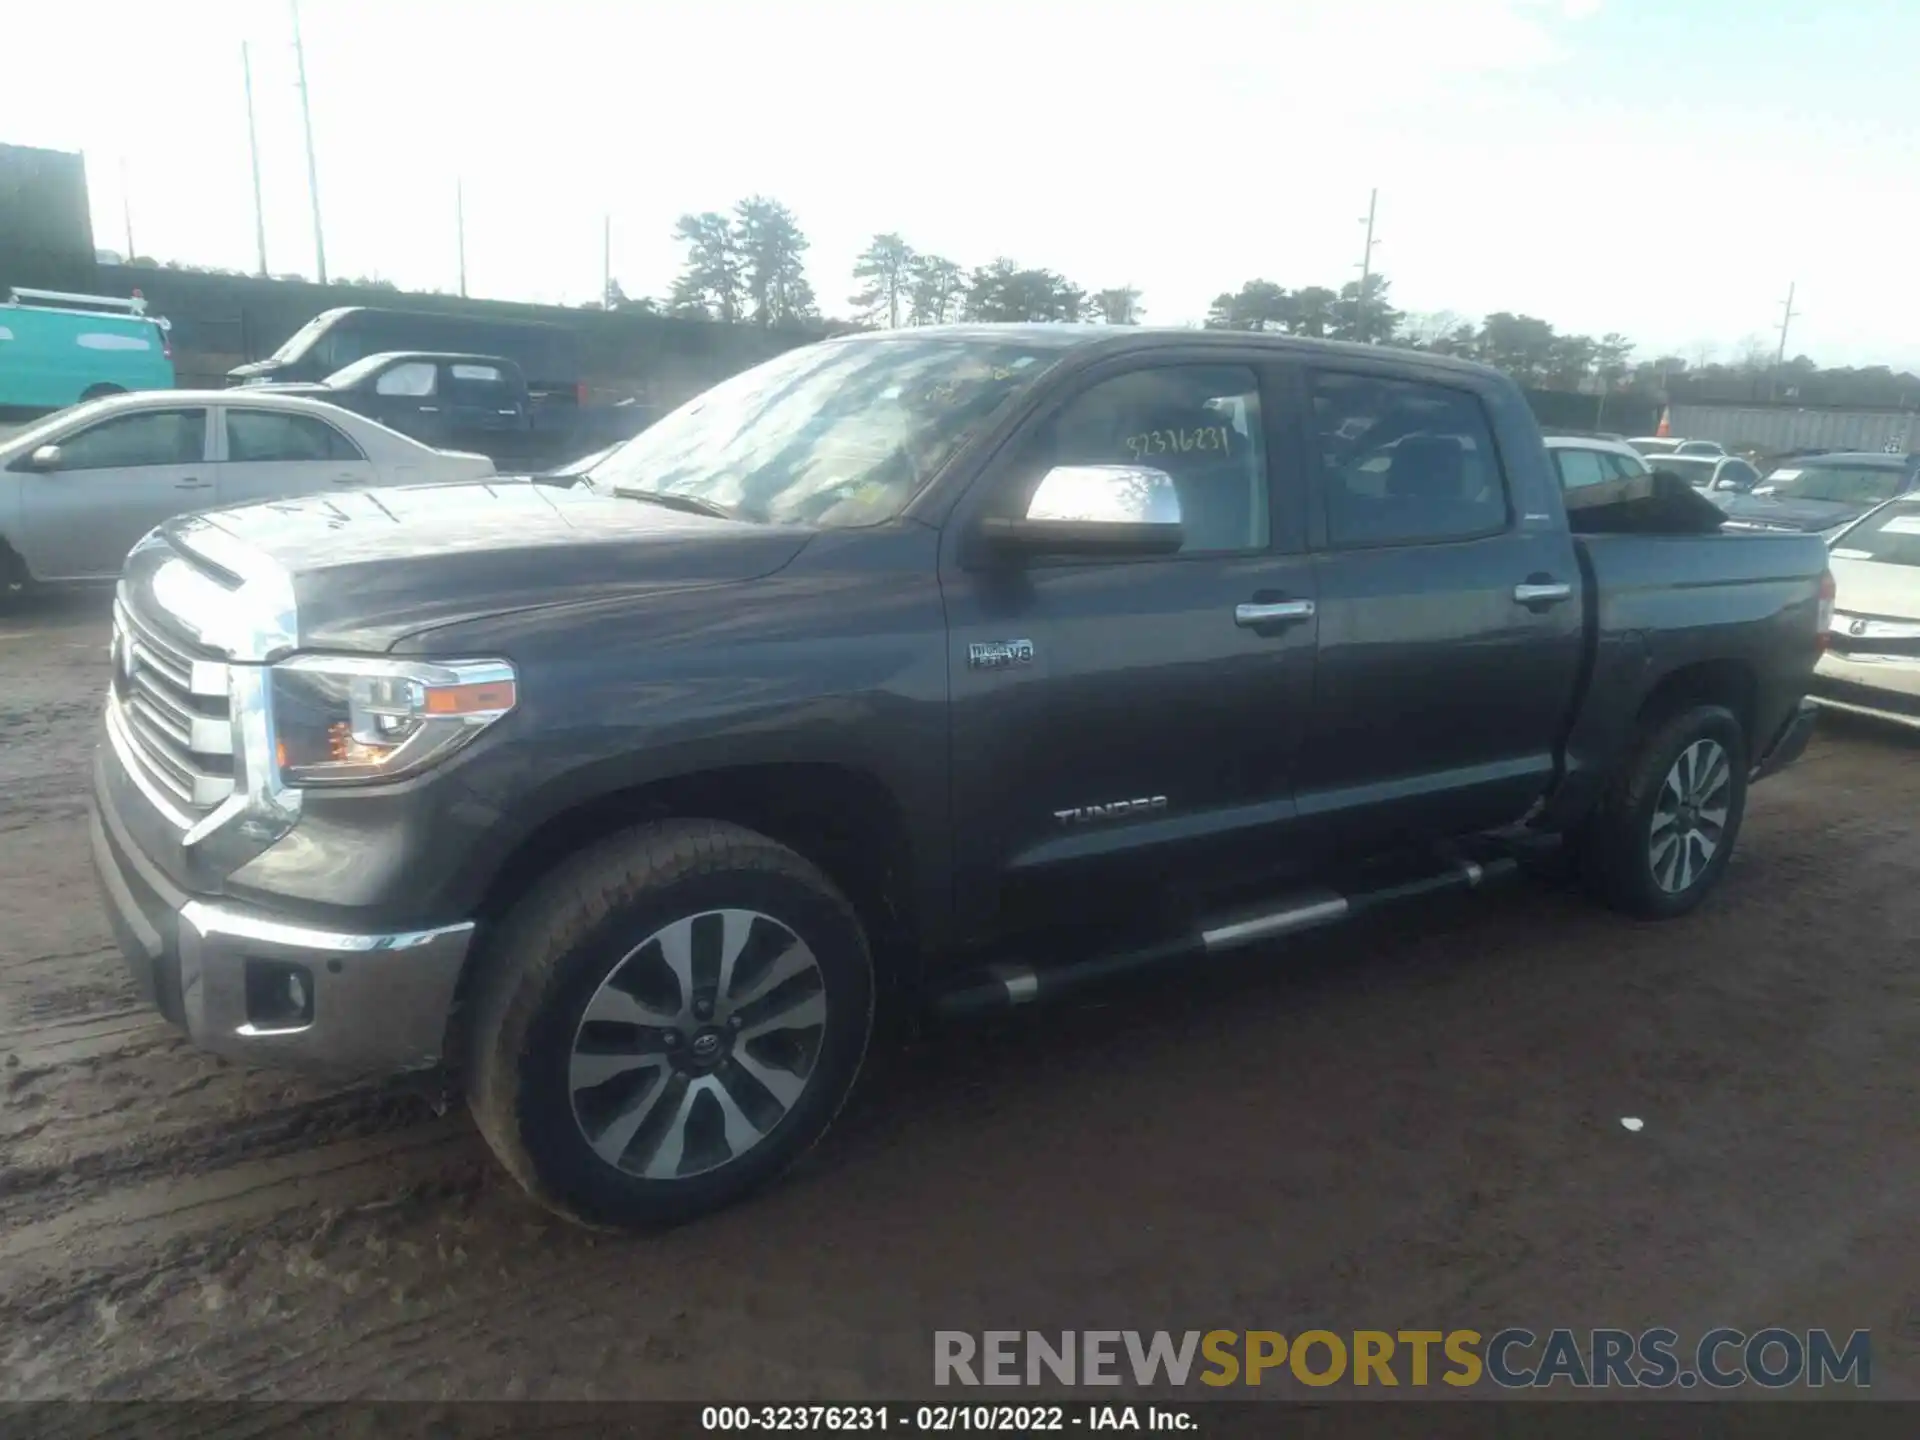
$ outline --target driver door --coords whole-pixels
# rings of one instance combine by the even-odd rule
[[[948,622],[958,919],[987,929],[1033,880],[1052,893],[1061,874],[1124,887],[1098,897],[1107,905],[1135,879],[1158,881],[1209,852],[1233,862],[1247,859],[1290,818],[1296,756],[1311,700],[1316,633],[1312,561],[1303,548],[1304,495],[1293,441],[1276,416],[1290,411],[1288,373],[1262,354],[1236,361],[1216,353],[1190,363],[1130,358],[1098,371],[1006,447],[946,528],[941,577]],[[1185,541],[1178,554],[1125,560],[1050,558],[995,563],[969,557],[969,537],[984,517],[1019,514],[1051,467],[1077,464],[1142,464],[1166,471],[1180,500]],[[1283,605],[1290,614],[1246,608]]]
[[[21,474],[23,560],[37,579],[64,581],[117,577],[128,552],[149,530],[170,517],[215,504],[214,475],[207,461],[209,438],[208,409],[201,407],[138,410],[98,420],[58,439],[59,463],[53,470],[28,470]]]

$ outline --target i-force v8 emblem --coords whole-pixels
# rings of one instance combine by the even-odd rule
[[[1035,652],[1030,639],[1016,639],[1007,641],[970,643],[968,649],[968,665],[970,669],[1001,669],[1032,664]]]

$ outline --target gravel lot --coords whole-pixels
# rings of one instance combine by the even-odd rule
[[[1153,982],[1076,1006],[923,1037],[882,1053],[840,1127],[802,1171],[755,1203],[664,1237],[629,1241],[571,1231],[532,1209],[497,1171],[461,1111],[437,1117],[411,1093],[253,1074],[193,1052],[135,1004],[96,902],[85,845],[85,769],[102,689],[106,599],[93,595],[0,613],[0,1396],[856,1398],[926,1394],[935,1328],[1396,1328],[1813,1326],[1874,1331],[1874,1394],[1920,1396],[1920,843],[1920,745],[1870,728],[1825,730],[1803,763],[1759,790],[1725,891],[1697,917],[1664,927],[1633,925],[1538,886],[1451,902],[1258,957],[1196,983]]]

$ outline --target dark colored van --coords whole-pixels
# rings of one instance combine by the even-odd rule
[[[228,372],[229,385],[321,381],[365,357],[392,352],[458,353],[505,357],[515,362],[526,377],[534,433],[550,437],[561,454],[573,446],[584,395],[576,335],[551,323],[362,307],[343,307],[319,313],[267,358],[237,366]]]

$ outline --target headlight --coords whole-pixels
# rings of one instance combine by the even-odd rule
[[[515,707],[517,695],[513,666],[498,660],[445,662],[367,657],[307,656],[294,657],[272,667],[272,703],[277,763],[283,782],[295,786],[366,783],[398,779],[441,762]]]

